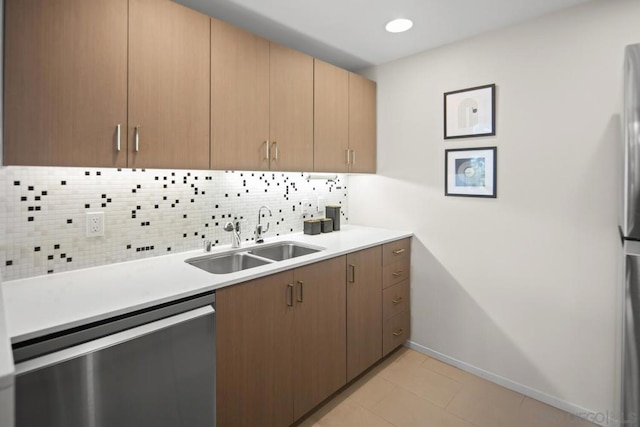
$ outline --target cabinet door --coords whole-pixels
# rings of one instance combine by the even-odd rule
[[[210,112],[210,18],[202,14],[173,2],[165,0],[130,0],[129,27],[129,167],[138,167],[208,169],[210,154],[209,127]]]
[[[294,406],[294,418],[297,419],[313,408],[346,383],[346,301],[345,278],[345,257],[340,257],[302,267],[294,270],[294,277],[296,285],[294,363],[295,381]]]
[[[270,121],[271,159],[270,166],[271,170],[284,171],[313,171],[313,58],[309,56],[271,42],[270,47]]]
[[[217,419],[217,427],[289,426],[293,421],[293,320],[294,316],[291,289],[293,273],[288,271],[216,291]]]
[[[382,247],[378,246],[347,255],[347,381],[351,380],[361,373],[382,357]]]
[[[314,63],[314,171],[327,172],[348,172],[347,150],[349,146],[349,72],[315,58]]]
[[[126,166],[127,70],[127,0],[5,0],[5,45],[4,164],[20,165],[83,166],[114,167]],[[122,133],[121,150],[117,150],[117,128],[120,124]]]
[[[351,172],[357,172],[364,173],[366,172],[375,173],[376,167],[376,83],[351,72],[349,75],[349,146],[352,151],[351,156]]]
[[[212,169],[269,170],[268,142],[269,136],[269,41],[218,20],[211,19],[211,129],[212,133],[211,150]]]

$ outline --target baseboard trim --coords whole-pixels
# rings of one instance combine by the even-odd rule
[[[480,377],[504,387],[562,410],[581,417],[597,425],[604,427],[619,427],[619,422],[614,418],[613,414],[597,412],[589,410],[580,406],[516,382],[509,379],[448,356],[439,352],[411,341],[407,341],[406,346],[416,351]]]

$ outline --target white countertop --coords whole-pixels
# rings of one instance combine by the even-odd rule
[[[73,271],[5,282],[3,286],[8,333],[13,343],[19,342],[122,314],[231,285],[403,238],[412,236],[412,232],[406,232],[356,226],[344,225],[340,231],[312,236],[298,233],[275,237],[267,235],[263,245],[280,241],[293,241],[326,248],[320,252],[228,274],[212,274],[185,263],[186,259],[230,250],[230,246],[215,247],[210,253],[199,250],[185,252]],[[245,249],[262,245],[244,244]]]
[[[14,367],[9,335],[7,331],[5,311],[3,304],[3,297],[2,286],[0,286],[0,394],[3,389],[10,388],[13,384]],[[0,285],[2,281],[0,277]]]

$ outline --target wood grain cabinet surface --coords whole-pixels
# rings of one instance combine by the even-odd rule
[[[353,73],[349,73],[349,137],[350,161],[350,172],[365,173],[375,173],[377,156],[376,145],[376,111],[377,107],[376,98],[376,83],[363,77]]]
[[[245,170],[269,170],[269,108],[270,80],[269,76],[270,50],[269,41],[239,28],[213,18],[211,22],[211,145],[211,163],[213,169],[228,170],[234,169]]]
[[[222,427],[248,427],[259,426],[272,427],[289,426],[293,421],[293,381],[294,311],[292,298],[293,282],[293,271],[281,273],[224,288],[216,291],[216,316],[217,426]]]
[[[409,281],[405,280],[383,289],[384,258],[395,262],[395,256],[406,260],[410,258],[410,239],[404,239],[311,264],[262,278],[216,290],[217,336],[217,422],[219,427],[283,427],[291,425],[407,340],[410,332]]]
[[[11,165],[125,167],[127,160],[126,128],[127,124],[127,0],[5,0],[4,137],[4,164]],[[120,147],[118,151],[118,124],[121,132]]]
[[[309,171],[313,169],[313,58],[304,54],[269,41],[216,19],[211,19],[211,123],[212,137],[211,141],[212,165],[214,169],[266,170],[283,171]]]
[[[314,66],[315,73],[314,78],[314,171],[323,172],[340,172],[345,173],[349,171],[348,155],[349,143],[349,72],[320,60],[314,59]]]
[[[210,30],[209,17],[171,1],[159,0],[7,0],[6,5],[4,164],[18,165],[181,168],[209,169],[209,144]]]
[[[376,83],[360,76],[319,60],[315,58],[314,97],[314,172],[347,172],[376,173]]]
[[[367,369],[382,357],[382,273],[382,246],[377,246],[372,248],[348,254],[347,259],[347,380],[350,381]]]
[[[209,135],[210,71],[210,17],[171,1],[159,0],[129,0],[129,13],[129,167],[209,169],[210,145]]]
[[[271,42],[270,49],[270,169],[280,171],[313,171],[313,106],[313,84],[314,78],[313,57]]]
[[[338,257],[274,275],[232,286],[216,291],[217,353],[217,425],[221,427],[288,426],[332,394],[346,383],[346,314],[345,257]]]
[[[406,342],[410,335],[410,270],[411,248],[411,237],[384,244],[382,248],[383,268],[383,281],[382,285],[383,291],[383,356],[387,355],[396,348]]]
[[[5,0],[4,164],[13,165],[79,166],[149,168],[348,172],[376,172],[376,86],[375,82],[207,16],[169,0]]]
[[[302,267],[294,270],[295,287],[294,362],[294,419],[298,419],[346,384],[346,300],[345,277],[346,259],[342,256]]]

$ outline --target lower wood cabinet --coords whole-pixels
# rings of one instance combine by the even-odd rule
[[[228,287],[216,290],[217,427],[285,427],[292,424],[393,350],[405,342],[410,331],[409,288],[409,238],[404,240],[374,247]],[[385,274],[394,271],[399,262],[406,266],[405,280],[385,286]]]
[[[410,335],[410,310],[406,310],[389,319],[384,322],[383,331],[383,355],[385,356],[398,347],[404,344]]]
[[[387,355],[396,348],[405,343],[410,334],[410,270],[411,248],[411,238],[406,238],[382,245],[383,304],[383,356]]]
[[[294,274],[290,271],[243,283],[216,291],[216,314],[217,426],[289,426],[293,421],[293,358],[294,354],[293,327],[294,317],[292,295]]]
[[[345,257],[339,257],[216,291],[217,351],[217,427],[288,426],[340,388],[346,383],[346,320]]]
[[[295,289],[294,318],[294,359],[293,363],[294,379],[294,419],[298,419],[336,391],[346,384],[346,301],[345,278],[345,257],[340,257],[294,269]]]
[[[382,278],[382,246],[372,248],[348,254],[347,259],[347,381],[352,380],[382,357],[382,294],[381,290]]]

